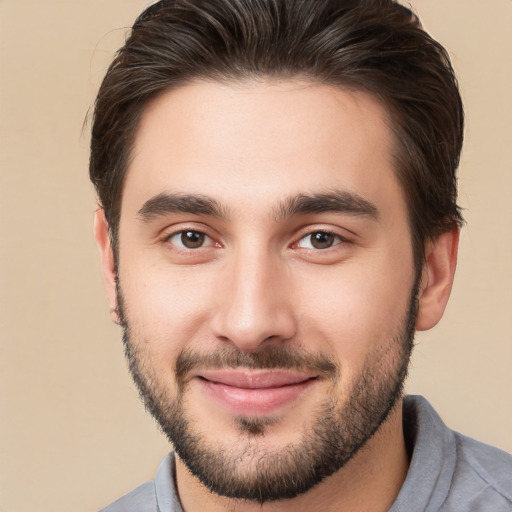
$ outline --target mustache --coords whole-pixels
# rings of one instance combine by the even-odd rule
[[[210,352],[199,352],[189,349],[182,350],[177,358],[175,368],[175,375],[179,388],[186,383],[187,377],[192,371],[206,368],[213,369],[234,368],[263,369],[270,370],[274,369],[308,371],[317,373],[336,382],[339,375],[339,367],[330,355],[322,353],[310,353],[294,348],[281,345],[277,346],[268,346],[256,352],[243,352],[232,346],[221,347]]]

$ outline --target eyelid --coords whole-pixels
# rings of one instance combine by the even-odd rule
[[[186,251],[196,251],[214,246],[221,247],[221,244],[213,234],[210,229],[203,225],[198,227],[187,223],[183,223],[185,224],[169,227],[163,230],[161,240],[163,243],[167,243],[174,246],[177,250]],[[202,234],[212,242],[195,249],[193,249],[179,246],[171,242],[171,238],[188,231]]]
[[[311,226],[308,226],[300,230],[291,246],[297,246],[300,241],[307,237],[312,235],[316,233],[323,233],[335,236],[339,239],[341,243],[345,243],[349,244],[354,242],[352,238],[358,236],[354,233],[350,232],[346,229],[342,230],[341,228],[337,229],[320,225],[315,225]],[[339,245],[339,243],[332,246]],[[339,232],[341,231],[345,233]],[[348,233],[350,234],[343,234]]]
[[[332,236],[334,239],[332,242],[332,244],[325,247],[315,247],[312,239],[314,235],[320,233],[320,232],[314,232],[307,235],[298,240],[295,247],[301,250],[324,252],[331,250],[336,250],[337,246],[344,243],[344,241],[338,235],[325,232],[321,232],[323,234]]]

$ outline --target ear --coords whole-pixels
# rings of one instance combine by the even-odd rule
[[[427,243],[425,258],[426,262],[423,269],[419,295],[419,309],[416,324],[416,330],[421,331],[427,330],[435,326],[440,320],[445,310],[451,292],[456,265],[460,228],[441,234],[436,240]]]
[[[115,269],[114,256],[109,231],[109,227],[105,215],[104,210],[100,208],[95,212],[94,223],[94,237],[101,256],[102,270],[105,285],[110,308],[110,315],[113,322],[119,324],[119,319],[117,307],[116,274]]]

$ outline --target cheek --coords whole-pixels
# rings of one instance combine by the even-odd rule
[[[333,270],[320,281],[316,279],[304,279],[301,292],[303,317],[302,328],[302,337],[305,341],[312,339],[325,340],[329,350],[338,357],[340,365],[355,372],[360,370],[368,353],[383,344],[393,343],[396,336],[402,331],[409,303],[409,295],[412,284],[412,277],[406,272],[392,272],[367,265],[360,267],[346,265]]]
[[[209,307],[214,303],[211,291],[215,289],[214,276],[190,268],[173,270],[164,265],[149,265],[143,266],[139,263],[126,261],[125,268],[131,270],[124,272],[120,268],[120,280],[125,306],[125,313],[133,334],[134,342],[141,341],[147,342],[147,349],[160,358],[169,359],[169,362],[174,361],[180,351],[189,344],[207,336],[205,328],[209,314]]]

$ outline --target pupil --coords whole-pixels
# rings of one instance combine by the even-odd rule
[[[192,231],[184,231],[181,236],[181,240],[184,246],[188,248],[197,248],[201,246],[204,242],[204,234]]]
[[[314,233],[311,237],[312,246],[318,249],[323,249],[331,247],[333,243],[334,239],[334,235],[328,233],[324,233],[318,232],[319,233]]]

